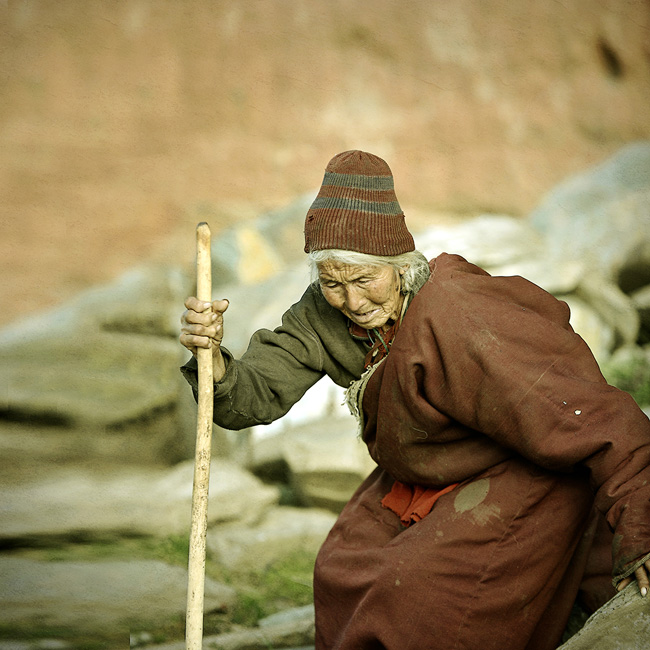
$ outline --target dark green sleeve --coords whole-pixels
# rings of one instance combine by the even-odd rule
[[[364,346],[352,339],[348,331],[346,319],[327,304],[317,289],[310,287],[299,301],[283,315],[282,324],[273,331],[263,329],[255,332],[244,355],[238,361],[225,349],[227,372],[223,379],[215,385],[214,421],[224,428],[236,430],[260,424],[267,424],[283,416],[318,380],[327,374],[337,385],[346,386],[363,371]],[[181,370],[190,384],[196,389],[196,361],[192,359]]]

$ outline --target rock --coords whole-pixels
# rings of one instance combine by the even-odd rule
[[[365,446],[357,436],[357,422],[351,417],[326,417],[318,421],[312,422],[285,432],[284,443],[284,455],[290,471],[292,484],[304,505],[312,507],[322,507],[338,512],[348,501],[361,482],[365,479],[375,466]]]
[[[114,628],[123,626],[125,631],[131,625],[145,625],[164,624],[173,616],[183,615],[186,607],[187,570],[181,567],[171,566],[159,561],[145,560],[86,562],[43,562],[13,557],[0,556],[0,579],[3,586],[0,598],[0,624],[28,628],[32,623],[37,627],[66,628],[77,633],[106,632],[108,636],[115,634]],[[234,590],[207,577],[205,583],[205,611],[222,611],[232,608],[237,596]]]
[[[310,282],[307,266],[304,261],[301,265],[291,267],[275,274],[266,281],[251,285],[235,284],[219,287],[219,297],[228,298],[230,303],[225,319],[225,345],[238,358],[247,348],[251,335],[257,330],[262,328],[273,329],[281,324],[281,318],[285,311],[302,297]]]
[[[268,648],[288,648],[295,647],[295,650],[301,650],[297,646],[304,648],[313,648],[315,629],[313,616],[268,625],[267,626],[212,636],[203,637],[203,647],[218,650],[268,650]],[[182,643],[175,643],[165,645],[149,646],[150,650],[182,650],[186,646]]]
[[[617,349],[614,353],[602,366],[602,371],[608,382],[630,393],[641,407],[646,409],[646,414],[650,408],[650,345],[642,346],[628,346]]]
[[[0,531],[0,538],[21,539],[36,536],[51,536],[64,537],[73,535],[91,537],[118,533],[134,535],[166,535],[189,532],[193,478],[193,461],[188,461],[171,468],[147,467],[109,467],[102,469],[68,468],[40,477],[25,485],[20,484],[4,487],[0,509],[3,525]],[[265,485],[251,474],[226,461],[213,461],[211,465],[209,523],[240,520],[250,523],[256,521],[270,506],[279,502],[278,488]]]
[[[644,141],[626,146],[606,161],[568,179],[554,188],[529,217],[530,222],[544,237],[549,253],[553,259],[584,259],[589,268],[596,270],[613,282],[626,267],[650,267],[650,142]]]
[[[271,277],[280,271],[284,266],[282,259],[273,248],[270,242],[263,238],[254,223],[240,225],[220,235],[213,243],[211,254],[213,262],[212,271],[213,287],[218,288],[227,283],[249,285],[258,283]]]
[[[606,289],[591,292],[600,298],[597,303],[605,313],[607,320],[591,304],[572,295],[580,285],[585,269],[583,260],[549,260],[545,241],[529,222],[507,216],[495,215],[482,215],[458,225],[443,227],[434,227],[419,234],[416,238],[418,248],[430,259],[443,251],[459,254],[496,276],[522,276],[569,303],[572,308],[572,325],[585,339],[599,359],[607,358],[615,344],[614,330],[618,327],[626,333],[625,340],[635,337],[636,315],[628,299],[609,282]]]
[[[3,395],[1,408],[5,413],[64,423],[68,426],[97,428],[114,427],[145,418],[174,404],[178,388],[178,368],[182,361],[182,352],[178,343],[164,338],[91,331],[84,333],[82,345],[68,334],[44,335],[37,339],[0,346],[0,389]]]
[[[650,278],[650,142],[644,141],[626,146],[605,162],[570,178],[553,189],[530,215],[529,222],[543,236],[550,266],[574,261],[580,262],[583,271],[576,290],[617,334],[613,346],[634,344],[639,334],[639,315],[632,300],[624,292],[630,293],[647,283]]]
[[[154,641],[154,635],[148,632],[131,632],[129,638],[130,644],[130,648],[148,645],[152,645]]]
[[[443,252],[459,254],[471,262],[488,270],[528,259],[541,257],[544,252],[544,241],[538,232],[527,222],[510,216],[484,214],[450,226],[434,226],[418,233],[414,237],[417,249],[430,259]]]
[[[246,526],[239,523],[215,525],[208,532],[207,545],[214,560],[230,568],[242,568],[260,570],[278,560],[294,552],[305,551],[316,554],[337,518],[333,513],[320,510],[289,507],[278,507],[268,511],[255,526]]]
[[[74,646],[60,639],[56,639],[42,638],[44,639],[18,640],[0,640],[0,650],[65,650]]]
[[[182,379],[177,369],[188,356],[177,340],[179,315],[188,286],[182,274],[176,269],[164,269],[156,266],[137,269],[124,275],[114,283],[85,292],[69,304],[0,331],[0,410],[6,418],[50,423],[71,431],[83,429],[87,436],[101,437],[106,443],[92,447],[99,458],[151,460],[173,462],[188,455],[194,433],[194,423],[180,415],[177,409]]]
[[[636,341],[639,333],[640,323],[640,317],[631,298],[624,294],[615,283],[610,282],[598,272],[589,272],[580,282],[575,294],[586,300],[589,304],[613,330],[617,336],[616,342],[617,346],[633,345]]]
[[[572,326],[586,342],[597,360],[600,362],[608,359],[616,341],[614,328],[604,321],[599,312],[593,309],[585,300],[575,295],[560,295],[559,298],[567,303],[571,311],[570,322]]]
[[[640,323],[640,329],[639,342],[642,344],[650,343],[650,283],[634,291],[630,296],[635,309],[639,315]]]
[[[298,650],[308,650],[313,647],[315,632],[315,625],[313,607],[299,608],[290,612],[277,615],[261,621],[259,627],[212,636],[203,637],[203,647],[208,649],[221,650],[268,650],[268,648],[284,648]],[[149,646],[149,650],[184,650],[185,646],[184,642],[175,642],[162,645]]]
[[[304,606],[282,611],[264,618],[257,623],[261,627],[269,627],[275,625],[299,621],[313,621],[315,616],[314,611],[314,604]]]
[[[283,418],[268,425],[259,425],[251,429],[244,461],[247,467],[256,473],[263,474],[274,471],[286,473],[285,449],[287,444],[287,432],[295,430],[326,418],[340,418],[344,420],[351,419],[349,408],[344,404],[345,390],[325,378],[311,387]]]
[[[417,235],[417,245],[430,258],[444,251],[457,253],[495,275],[520,275],[567,301],[573,292],[582,298],[582,302],[576,301],[576,317],[571,321],[574,327],[594,348],[597,358],[605,359],[616,345],[635,342],[639,329],[639,317],[632,300],[617,287],[610,276],[603,277],[602,272],[594,266],[594,251],[575,256],[575,247],[569,247],[571,254],[557,255],[554,249],[558,247],[565,252],[568,245],[561,227],[547,233],[546,239],[533,226],[536,220],[524,221],[500,215],[483,215],[452,227],[434,227]],[[593,328],[597,320],[605,324],[611,332],[605,332],[602,327]],[[596,313],[587,316],[588,310]],[[612,229],[616,230],[616,224],[611,224]]]
[[[650,283],[634,291],[630,296],[634,305],[637,310],[645,312],[650,312]]]
[[[179,320],[184,300],[191,291],[195,281],[180,268],[160,265],[149,265],[135,268],[125,273],[113,283],[87,292],[79,297],[78,307],[91,313],[101,330],[172,338],[176,342],[179,332]]]
[[[650,639],[650,612],[649,601],[641,596],[637,584],[632,583],[595,612],[586,622],[582,629],[557,650],[645,650],[648,646],[648,639]]]
[[[87,330],[117,332],[176,338],[179,330],[179,320],[184,298],[191,292],[193,281],[180,268],[155,265],[132,268],[113,282],[88,289],[69,302],[61,306],[16,322],[0,331],[0,348],[10,345],[27,343],[35,338],[42,338],[51,335],[61,338],[67,336],[79,348],[79,335],[86,335]]]
[[[550,261],[545,252],[542,258],[527,258],[486,269],[494,276],[520,276],[525,278],[556,296],[566,295],[576,290],[584,273],[584,264],[578,260],[560,260]]]
[[[262,215],[254,221],[232,227],[222,232],[212,242],[212,280],[213,288],[242,284],[246,285],[257,284],[269,279],[287,267],[305,261],[303,231],[303,226],[306,213],[316,194],[311,193],[301,197],[284,207]]]

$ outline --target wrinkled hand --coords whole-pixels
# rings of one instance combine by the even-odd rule
[[[649,578],[650,570],[650,560],[648,560],[634,572],[634,574],[622,580],[617,586],[617,591],[621,591],[623,589],[634,580],[636,579],[642,596],[646,596],[650,587],[650,582]]]
[[[213,365],[213,374],[215,382],[219,381],[225,373],[225,363],[221,351],[221,344],[223,337],[224,320],[223,315],[229,305],[229,300],[218,300],[211,303],[198,300],[196,297],[189,297],[185,301],[186,310],[181,317],[181,328],[180,341],[196,358],[197,348],[212,349]]]

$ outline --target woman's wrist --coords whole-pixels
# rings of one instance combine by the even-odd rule
[[[213,355],[213,378],[214,384],[222,380],[226,372],[226,367],[224,357],[219,346]]]

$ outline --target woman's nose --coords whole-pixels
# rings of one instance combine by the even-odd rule
[[[353,285],[348,285],[346,288],[345,302],[348,309],[353,312],[357,311],[360,306],[362,305],[363,299],[362,293],[360,292],[358,288]]]

